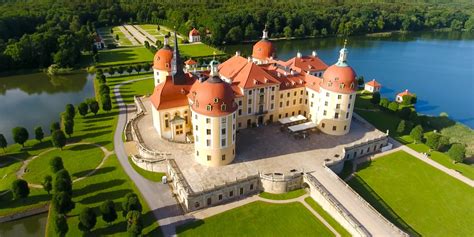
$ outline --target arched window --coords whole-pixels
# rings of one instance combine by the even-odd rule
[[[212,105],[208,104],[206,109],[208,110],[206,111],[211,111],[212,109]]]
[[[216,105],[219,101],[219,98],[215,97],[217,98],[214,98],[214,102]]]
[[[224,111],[226,111],[226,104],[222,104],[221,106],[221,110]]]
[[[339,85],[340,89],[342,89],[346,86],[345,85],[344,83],[340,83]]]
[[[167,112],[164,116],[165,119],[164,123],[165,121],[165,128],[169,128],[169,115]]]

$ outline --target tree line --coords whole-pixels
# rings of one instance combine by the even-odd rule
[[[45,68],[54,63],[62,67],[71,67],[78,64],[81,54],[86,51],[91,51],[96,27],[117,25],[124,23],[146,23],[163,24],[176,29],[185,36],[192,27],[198,28],[202,34],[203,41],[217,45],[257,39],[261,36],[261,32],[266,25],[272,37],[313,37],[335,35],[350,35],[397,30],[414,31],[445,28],[456,30],[474,30],[473,4],[468,1],[460,1],[456,4],[446,1],[438,1],[446,4],[434,4],[427,1],[387,3],[383,1],[372,2],[362,1],[341,2],[304,0],[296,2],[268,1],[237,2],[231,1],[133,1],[129,0],[121,1],[37,0],[39,1],[9,1],[0,5],[0,70],[27,68]]]

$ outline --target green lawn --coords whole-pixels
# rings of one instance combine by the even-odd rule
[[[52,175],[49,164],[50,160],[54,157],[58,156],[62,158],[65,169],[69,172],[73,180],[84,176],[96,168],[100,163],[104,157],[104,154],[101,149],[92,145],[81,144],[65,147],[63,150],[57,149],[44,153],[30,162],[27,167],[27,171],[24,175],[23,178],[30,183],[40,184],[46,175]]]
[[[273,204],[260,201],[257,201],[219,214],[205,219],[186,224],[177,228],[177,232],[179,236],[257,236],[316,236],[334,236],[334,234],[326,227],[308,210],[300,202],[295,202],[284,204]]]
[[[474,195],[474,189],[467,185],[428,165],[405,152],[399,151],[378,159],[362,167],[357,173],[356,178],[350,179],[349,184],[380,212],[395,224],[412,235],[437,236],[473,236],[472,220],[474,219]]]
[[[352,235],[342,226],[330,215],[314,200],[310,197],[306,197],[308,198],[305,198],[305,202],[309,205],[320,215],[343,237],[348,237]]]
[[[141,63],[145,62],[150,63],[153,61],[153,54],[149,50],[142,46],[137,47],[126,47],[108,50],[99,50],[99,62],[97,66],[104,66],[121,65],[126,64]]]
[[[118,28],[120,27],[113,27],[113,34],[114,40],[117,34],[119,37],[118,44],[119,42],[120,46],[131,46],[132,44],[129,39],[125,37],[124,33]]]
[[[285,193],[279,194],[275,194],[264,192],[260,193],[259,195],[260,197],[272,200],[287,200],[296,198],[306,194],[306,191],[303,189],[298,189]]]
[[[161,172],[153,172],[145,170],[139,167],[133,163],[133,162],[129,156],[129,161],[135,171],[147,179],[152,181],[155,182],[160,182],[162,181],[162,177],[166,175],[165,173]]]
[[[77,215],[85,206],[97,208],[103,201],[110,199],[116,202],[120,202],[127,192],[133,191],[139,194],[143,207],[145,234],[152,236],[162,235],[157,224],[147,205],[144,200],[138,192],[135,185],[124,172],[116,157],[113,155],[107,159],[103,166],[93,175],[73,184],[73,193],[76,204],[76,208],[71,212],[68,221],[69,229],[68,236],[80,236],[77,224]],[[118,111],[115,102],[115,96],[111,95],[114,102],[113,110],[108,113],[101,111],[96,115],[89,114],[84,118],[78,114],[75,118],[75,124],[73,138],[68,138],[68,142],[72,143],[77,142],[88,142],[98,144],[106,147],[109,151],[113,151],[113,137],[117,120]],[[14,213],[22,210],[26,210],[46,203],[51,198],[44,190],[32,188],[29,197],[23,200],[12,200],[11,192],[0,197],[0,215]],[[27,141],[25,149],[21,150],[19,145],[12,145],[7,148],[7,155],[25,159],[51,148],[51,142],[47,138],[41,143],[33,140]],[[128,234],[123,232],[126,228],[126,224],[122,216],[110,226],[99,220],[93,232],[99,235],[104,235],[127,236]],[[111,88],[118,83],[137,78],[143,77],[145,75],[134,75],[132,76],[123,76],[111,78],[107,81]],[[7,174],[7,178],[20,167],[15,162],[7,166],[1,166],[0,172]],[[77,157],[84,153],[82,149],[76,151],[73,155]],[[55,229],[51,225],[47,228],[50,232],[47,236],[55,236],[51,232]],[[7,184],[0,182],[2,187],[9,187],[11,183]],[[1,154],[0,159],[4,159],[5,155]],[[100,157],[104,157],[101,151]],[[11,168],[14,164],[17,168]],[[49,166],[44,168],[49,170]]]
[[[153,93],[154,87],[153,75],[151,74],[143,74],[142,77],[150,77],[149,79],[135,82],[121,86],[120,91],[121,94],[123,99],[126,104],[133,104],[134,102],[133,98],[136,94],[137,96],[142,95],[150,95]]]
[[[223,52],[217,49],[202,43],[203,44],[183,44],[179,45],[179,49],[182,54],[191,57],[195,57],[210,56],[214,55],[215,51],[216,55],[220,55],[224,54]]]

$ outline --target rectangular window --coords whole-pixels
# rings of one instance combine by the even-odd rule
[[[218,197],[219,200],[222,200],[223,197],[221,193]]]
[[[313,107],[313,102],[311,102],[310,105],[310,107]]]
[[[288,117],[288,113],[285,113],[285,117]]]
[[[271,108],[269,109],[273,110],[274,108],[274,104],[271,104]]]
[[[294,110],[292,113],[292,116],[296,115],[295,114]]]
[[[303,90],[301,90],[300,93],[300,95],[303,95]]]
[[[344,128],[344,130],[347,130],[347,125],[345,125]]]
[[[274,95],[272,95],[271,98],[271,100],[274,100]]]
[[[328,101],[325,101],[325,106],[328,106]]]
[[[251,104],[252,102],[252,100],[250,98],[248,101],[248,104]]]
[[[240,195],[243,195],[244,189],[241,187],[239,191]]]
[[[280,103],[280,108],[282,108],[283,107],[283,103],[281,101]]]
[[[224,161],[225,159],[225,155],[226,154],[222,155],[221,159]]]
[[[287,101],[286,104],[286,106],[289,106],[289,101]]]
[[[306,100],[305,98],[305,104],[309,103],[308,102],[307,98]]]
[[[226,117],[222,118],[221,117],[221,122],[222,124],[226,124]]]
[[[250,190],[253,190],[254,186],[252,183],[250,186]]]
[[[299,99],[299,104],[302,104],[302,98]]]
[[[198,125],[196,125],[195,128],[196,131],[198,131]]]
[[[224,146],[222,147],[226,146],[226,139],[222,139],[221,142],[221,146]]]
[[[249,90],[249,93],[247,94],[252,95],[252,90]]]
[[[296,100],[297,99],[293,100],[293,105],[296,105]]]
[[[347,112],[346,115],[346,119],[350,118],[349,117],[349,112]]]
[[[211,161],[211,156],[209,155],[207,155],[207,161]]]
[[[230,197],[234,196],[233,195],[233,191],[230,191],[229,194]]]
[[[327,113],[327,111],[325,109],[323,112],[323,115],[326,115]]]
[[[224,128],[222,129],[221,130],[221,134],[224,135],[226,134],[226,129]]]
[[[352,99],[352,95],[351,94],[349,98]]]
[[[321,127],[322,125],[322,128],[325,128],[325,123],[322,123]]]
[[[349,110],[351,106],[351,105],[349,102],[348,107]]]
[[[206,123],[209,124],[210,124],[210,118],[206,118]]]
[[[336,109],[340,109],[340,104],[336,104]]]
[[[296,90],[294,93],[294,96],[298,95],[297,94]]]
[[[288,91],[287,96],[288,97],[290,97],[290,93]]]
[[[284,98],[283,97],[283,94],[280,94],[280,99]]]
[[[198,119],[198,115],[196,113],[195,115],[195,119]]]
[[[326,97],[329,97],[329,92],[326,92]]]
[[[339,113],[335,113],[334,119],[335,117],[336,119],[339,118]]]
[[[211,129],[206,129],[206,133],[207,135],[211,135]]]
[[[338,95],[338,97],[336,98],[341,99],[342,97],[342,95]]]
[[[334,131],[336,131],[336,126],[333,126],[332,129]]]
[[[314,98],[315,94],[313,93],[311,93],[311,98]]]
[[[239,116],[242,115],[242,110],[240,109],[239,108],[238,113]]]
[[[242,106],[242,101],[240,100],[239,102],[239,106]]]
[[[251,108],[248,108],[248,114],[251,114]]]
[[[199,141],[198,137],[199,138],[196,134],[195,140],[197,140],[194,142],[198,143]]]
[[[209,148],[211,145],[211,140],[209,139],[206,140],[206,144]]]
[[[275,91],[275,87],[271,87],[271,90],[274,91]]]
[[[241,128],[241,122],[239,122],[238,125],[239,128]]]

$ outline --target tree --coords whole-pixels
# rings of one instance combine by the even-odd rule
[[[146,49],[150,48],[150,43],[147,41],[145,41],[144,44],[145,48],[148,48]]]
[[[70,138],[73,133],[74,129],[74,121],[72,120],[66,120],[64,121],[63,122],[64,130],[66,134],[67,134]]]
[[[140,64],[136,64],[134,67],[135,71],[139,74],[140,73],[142,69],[142,65]]]
[[[292,30],[290,26],[285,26],[283,30],[283,33],[286,38],[290,38],[291,37],[293,33],[292,34]]]
[[[466,152],[465,145],[457,143],[456,143],[451,146],[452,147],[448,150],[448,154],[450,157],[454,162],[454,163],[463,162],[465,155]]]
[[[117,214],[115,209],[115,205],[113,201],[109,200],[108,200],[104,202],[103,202],[100,207],[100,211],[102,215],[102,218],[105,222],[110,223],[116,220],[117,218]]]
[[[16,179],[12,184],[12,186],[11,190],[13,194],[13,199],[17,200],[18,199],[26,198],[29,195],[30,191],[28,185],[28,183],[24,180],[20,179]]]
[[[65,111],[68,116],[68,117],[73,119],[74,118],[76,113],[74,105],[70,104],[67,104],[65,110]]]
[[[42,185],[44,190],[49,194],[52,189],[52,176],[50,175],[46,175],[43,180]]]
[[[3,150],[5,153],[5,148],[6,148],[8,144],[6,140],[6,139],[3,134],[0,134],[0,146]]]
[[[125,69],[123,66],[119,66],[117,69],[117,71],[119,74],[123,74],[123,73]]]
[[[151,66],[149,63],[144,63],[142,66],[143,70],[147,72],[150,70]]]
[[[106,97],[102,98],[102,109],[107,112],[111,110],[112,108],[112,106],[110,96],[107,95]]]
[[[438,149],[436,150],[441,151],[446,151],[446,149],[449,145],[449,138],[445,136],[441,136],[440,141],[439,139]]]
[[[389,101],[387,98],[382,98],[379,103],[379,105],[383,108],[387,108],[390,102]]]
[[[374,104],[379,104],[381,99],[381,96],[379,92],[375,92],[372,94],[371,103]]]
[[[64,167],[63,162],[61,157],[57,156],[56,156],[52,158],[49,163],[50,167],[52,173],[55,174],[59,171],[64,169]]]
[[[55,192],[53,195],[51,203],[55,211],[60,214],[66,214],[68,213],[75,208],[75,204],[72,200],[71,195],[65,192]]]
[[[404,119],[405,120],[409,119],[411,112],[412,111],[411,108],[407,107],[402,107],[399,111],[398,113],[400,118]]]
[[[51,122],[50,131],[52,133],[57,130],[60,130],[60,126],[59,122],[53,122],[52,124]]]
[[[227,33],[225,37],[227,42],[231,43],[234,43],[242,41],[243,37],[243,33],[241,28],[238,24],[237,26],[232,27]]]
[[[89,108],[91,112],[95,115],[96,115],[99,110],[99,105],[97,101],[95,100],[91,100],[89,103]]]
[[[72,181],[70,176],[67,170],[63,169],[62,169],[55,174],[53,184],[53,190],[55,193],[64,192],[70,195],[72,195]]]
[[[406,128],[406,122],[405,120],[401,120],[398,125],[397,128],[397,130],[396,130],[398,134],[403,135],[405,134]]]
[[[54,147],[62,149],[66,144],[67,139],[63,131],[61,130],[57,130],[53,132],[51,136],[52,137],[51,140]]]
[[[133,210],[128,213],[126,217],[127,219],[127,231],[129,234],[129,235],[134,237],[139,236],[141,235],[143,227],[142,219],[141,218],[141,214],[139,211]]]
[[[79,215],[79,222],[78,226],[81,231],[85,233],[91,232],[89,231],[92,230],[96,224],[97,220],[97,218],[96,214],[93,209],[89,208],[90,207],[85,207],[81,212]]]
[[[423,133],[423,129],[421,125],[418,125],[416,126],[412,129],[410,133],[410,137],[412,137],[413,138],[415,143],[417,142],[421,142],[422,141]]]
[[[117,71],[115,67],[110,67],[109,71],[109,75],[111,76],[115,74],[116,70]]]
[[[141,212],[142,210],[142,206],[138,197],[135,193],[128,193],[125,197],[125,199],[122,204],[123,216],[126,216],[128,212],[135,210]]]
[[[440,143],[441,135],[437,133],[430,133],[426,138],[426,145],[430,147],[431,149],[438,150],[439,148]]]
[[[110,88],[106,85],[101,85],[99,88],[99,94],[102,95],[109,95],[110,93]]]
[[[87,115],[89,108],[87,104],[88,103],[83,102],[79,104],[78,109],[80,115],[84,117]]]
[[[363,76],[359,76],[357,79],[357,84],[358,82],[359,87],[364,85],[365,81]]]
[[[54,220],[55,225],[54,225],[56,233],[60,236],[62,237],[65,236],[69,229],[68,226],[66,216],[61,214],[57,214],[55,219]]]
[[[128,66],[126,69],[126,71],[129,73],[127,74],[131,74],[133,71],[133,67],[132,66]]]
[[[399,106],[397,102],[392,101],[392,102],[389,103],[388,108],[390,111],[395,112],[397,111]]]
[[[27,130],[25,128],[21,127],[15,127],[12,131],[14,141],[19,144],[23,146],[21,147],[24,147],[24,143],[28,140],[29,135]]]
[[[35,139],[39,141],[40,143],[44,137],[44,133],[41,126],[39,126],[34,129],[35,135]]]

